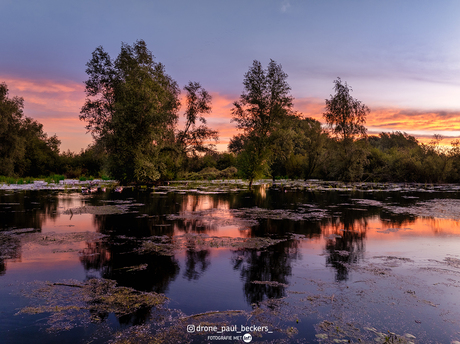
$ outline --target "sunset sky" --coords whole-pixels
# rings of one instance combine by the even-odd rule
[[[86,64],[95,48],[101,44],[114,59],[120,51],[121,41],[131,44],[140,39],[144,39],[158,61],[165,65],[167,73],[183,87],[189,81],[197,81],[213,95],[213,111],[208,121],[209,126],[220,131],[220,149],[225,149],[229,139],[235,133],[234,124],[230,122],[230,109],[243,90],[243,76],[255,58],[266,66],[271,58],[282,65],[295,98],[295,109],[305,115],[323,121],[324,101],[333,91],[333,80],[339,77],[353,87],[353,95],[371,108],[366,124],[370,134],[385,131],[404,131],[424,140],[436,133],[446,136],[445,143],[460,136],[460,16],[460,1],[345,0],[281,1],[259,0],[230,1],[210,0],[159,1],[151,0],[84,0],[74,1],[52,0],[0,0],[0,81],[8,84],[10,97],[19,95],[25,99],[25,114],[44,124],[45,131],[50,135],[57,134],[62,141],[61,150],[81,151],[93,140],[78,117],[85,98],[84,85]]]

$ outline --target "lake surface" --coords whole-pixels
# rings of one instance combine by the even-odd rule
[[[154,189],[125,189],[119,194],[112,190],[86,195],[76,191],[50,190],[0,190],[0,327],[1,343],[168,343],[189,342],[198,343],[243,342],[243,335],[250,333],[252,342],[334,343],[347,342],[390,342],[396,338],[405,343],[455,343],[460,340],[460,196],[458,186],[396,185],[355,184],[345,185],[308,182],[258,184],[253,192],[238,188],[238,184],[180,184]],[[169,299],[154,305],[130,297],[153,298],[155,292]],[[123,295],[127,302],[109,299],[114,295]]]

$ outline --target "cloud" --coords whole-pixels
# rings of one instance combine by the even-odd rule
[[[366,123],[370,134],[377,134],[381,132],[402,131],[414,136],[422,142],[427,142],[432,139],[434,134],[442,134],[447,139],[460,138],[460,110],[455,111],[439,110],[426,111],[417,109],[389,107],[382,107],[372,108],[367,118]],[[304,116],[314,118],[324,124],[324,120],[322,115],[325,110],[324,105],[324,100],[319,98],[308,97],[304,98],[297,98],[294,103],[296,110],[304,114]]]
[[[290,0],[283,0],[281,6],[281,12],[283,12],[283,13],[287,11],[291,6],[290,2],[288,1]]]
[[[59,81],[48,79],[29,79],[9,77],[4,77],[0,82],[6,82],[10,91],[10,97],[17,96],[23,97],[25,101],[25,115],[33,118],[43,124],[45,132],[49,135],[56,134],[62,142],[61,150],[79,151],[93,141],[90,135],[86,134],[85,123],[79,120],[80,109],[85,100],[84,85],[73,81]],[[446,136],[446,140],[460,137],[460,110],[423,110],[406,107],[371,107],[371,112],[365,122],[370,134],[375,133],[397,131],[405,132],[418,138],[423,142],[431,140],[434,133]],[[236,129],[236,123],[231,122],[233,102],[240,97],[236,94],[227,94],[211,91],[212,99],[212,113],[206,116],[208,126],[219,132],[219,141],[217,146],[219,150],[225,150],[231,138],[240,132]],[[307,117],[314,118],[324,124],[323,113],[325,111],[323,98],[313,97],[297,97],[294,101],[294,109]],[[179,126],[183,125],[184,121],[182,114],[186,107],[183,101],[183,104]]]
[[[24,98],[24,112],[26,116],[34,119],[43,124],[45,132],[50,136],[56,134],[61,141],[61,151],[69,150],[78,152],[82,148],[86,148],[91,143],[92,139],[90,135],[86,133],[85,124],[79,120],[80,110],[85,101],[84,85],[73,81],[67,81],[61,82],[49,79],[29,79],[6,76],[0,82],[5,82],[9,89],[9,93],[10,97],[17,96]]]
[[[85,96],[84,91],[84,85],[73,81],[63,82],[58,82],[53,80],[39,79],[25,79],[9,77],[5,77],[0,81],[4,81],[8,86],[10,95],[15,96],[23,97],[25,102],[25,112],[27,116],[32,117],[36,119],[50,117],[66,117],[70,115],[74,115],[78,117],[81,107],[84,103]]]

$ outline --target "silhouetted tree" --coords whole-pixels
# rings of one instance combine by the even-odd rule
[[[329,168],[328,177],[333,179],[348,180],[352,181],[361,179],[367,160],[367,151],[366,142],[362,140],[355,142],[358,138],[362,139],[367,138],[367,130],[364,124],[369,113],[370,109],[360,101],[354,98],[349,94],[352,90],[345,81],[343,84],[341,79],[337,78],[334,82],[335,95],[326,100],[326,111],[323,115],[331,132],[336,137],[336,142],[331,142],[330,152],[333,163]]]
[[[338,137],[341,141],[353,140],[357,137],[366,137],[367,130],[364,125],[366,120],[366,116],[370,113],[370,109],[360,101],[354,98],[350,94],[351,88],[346,82],[342,83],[341,79],[337,78],[334,82],[335,95],[326,100],[326,111],[323,115],[332,133]]]
[[[36,177],[56,171],[59,157],[59,148],[60,142],[56,135],[49,137],[43,130],[43,125],[32,119],[24,116],[23,109],[23,98],[17,97],[9,98],[7,85],[1,82],[0,87],[0,175],[13,176],[31,176]]]
[[[203,115],[211,113],[211,95],[197,82],[190,82],[184,89],[186,92],[186,104],[187,108],[185,112],[186,122],[185,126],[183,130],[178,131],[177,136],[177,141],[181,147],[185,154],[191,154],[195,156],[197,152],[206,152],[213,151],[214,146],[204,143],[208,140],[218,141],[217,131],[209,129],[206,124],[206,120]],[[202,123],[197,127],[197,120]]]

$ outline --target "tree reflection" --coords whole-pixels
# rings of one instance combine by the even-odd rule
[[[16,237],[0,234],[0,275],[4,275],[6,271],[6,259],[20,259],[21,255],[21,245],[20,240]]]
[[[26,192],[0,193],[0,228],[6,229],[11,228],[32,228],[41,230],[43,223],[49,219],[54,219],[59,216],[57,211],[60,201],[59,196],[55,193],[40,191],[30,191]]]
[[[165,293],[169,285],[179,274],[180,267],[174,256],[169,256],[152,253],[142,253],[142,244],[146,237],[167,235],[172,237],[172,226],[163,218],[159,216],[154,216],[146,218],[139,218],[138,214],[126,214],[122,215],[98,215],[93,218],[98,232],[106,235],[102,241],[96,242],[88,242],[86,248],[81,252],[80,260],[89,275],[92,269],[98,271],[102,278],[115,280],[119,286],[129,287],[136,290],[161,293]],[[144,309],[119,318],[120,324],[142,324],[151,315],[151,309]]]
[[[184,277],[188,280],[198,280],[200,276],[204,273],[211,263],[210,258],[210,250],[202,250],[188,249],[186,252],[186,261],[185,266],[186,270],[184,272]]]
[[[299,243],[298,240],[289,240],[270,247],[265,250],[248,249],[235,251],[232,258],[233,268],[240,271],[240,274],[244,281],[244,291],[246,299],[249,304],[258,303],[262,301],[266,298],[280,298],[285,296],[286,285],[289,283],[288,279],[292,272],[292,261],[299,258],[298,247]],[[253,283],[254,281],[261,282],[276,282],[272,284]]]
[[[21,255],[21,229],[34,229],[33,232],[40,232],[44,223],[49,219],[55,219],[58,215],[57,211],[60,199],[55,192],[39,191],[25,191],[23,192],[0,192],[0,275],[5,275],[7,267],[7,261],[11,259],[20,259]]]
[[[345,223],[337,222],[325,227],[323,232],[326,237],[326,246],[325,248],[328,254],[326,258],[326,266],[332,266],[336,271],[335,277],[336,281],[344,281],[348,279],[349,265],[358,263],[362,257],[365,250],[364,247],[364,240],[366,237],[366,232],[368,225],[366,219],[360,219],[362,220],[346,221]]]

